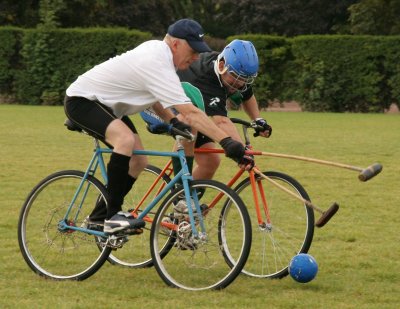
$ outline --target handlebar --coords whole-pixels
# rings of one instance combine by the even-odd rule
[[[147,124],[146,126],[149,132],[155,134],[167,134],[173,136],[176,138],[179,136],[183,138],[188,140],[193,141],[195,140],[195,136],[189,131],[188,130],[182,131],[174,127],[170,124],[162,123],[159,123],[155,124]]]
[[[248,127],[252,127],[251,123],[241,119],[235,118],[230,118],[230,120],[234,123],[238,124],[242,124],[244,126]]]
[[[259,132],[264,130],[264,128],[263,127],[258,125],[254,123],[251,123],[247,121],[241,119],[235,118],[230,118],[230,119],[233,123],[240,124],[243,126],[243,130],[246,131],[247,128],[251,128],[254,129],[255,133],[253,133],[254,138],[255,137],[259,136]]]
[[[175,139],[177,139],[180,137],[184,138],[190,141],[194,141],[195,140],[195,136],[189,131],[188,130],[182,131],[171,126],[169,132],[167,132],[171,135],[175,135]]]

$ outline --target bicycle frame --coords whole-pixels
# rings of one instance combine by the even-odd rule
[[[193,179],[190,173],[187,165],[183,147],[181,144],[182,137],[177,137],[178,145],[178,150],[175,152],[168,152],[145,150],[137,150],[133,151],[133,155],[143,155],[169,157],[178,157],[180,160],[182,168],[180,172],[164,187],[160,190],[154,200],[150,202],[140,214],[135,217],[148,221],[149,221],[149,217],[146,216],[168,192],[174,187],[177,182],[182,181],[187,205],[191,205],[191,199],[193,199],[197,213],[201,213],[199,202],[196,190],[194,188],[191,192],[189,186],[189,181]],[[93,155],[82,179],[64,217],[59,223],[59,228],[62,230],[75,230],[102,237],[106,237],[109,235],[102,232],[96,231],[76,226],[68,225],[67,220],[72,208],[75,203],[80,192],[84,190],[83,186],[89,175],[93,176],[99,168],[106,185],[107,181],[107,177],[106,166],[104,161],[103,154],[108,154],[112,153],[112,149],[108,148],[102,148],[98,140],[95,138],[95,147]],[[205,234],[205,228],[203,218],[200,214],[199,218],[200,227],[201,233],[197,230],[192,208],[188,206],[188,210],[193,236],[198,237],[200,233],[203,235]],[[177,229],[176,225],[172,223],[161,223],[166,227],[173,230]],[[79,202],[78,214],[80,210],[86,193],[84,193],[80,204]]]
[[[258,221],[259,227],[265,229],[271,225],[271,221],[268,209],[268,205],[264,191],[262,181],[256,179],[255,172],[251,170],[248,172],[249,174],[251,185]],[[160,180],[165,175],[169,176],[169,177],[173,174],[173,170],[171,166],[173,160],[169,160],[164,167],[161,172],[157,177],[152,185],[143,197],[132,211],[133,215],[141,207],[148,196],[156,186]],[[226,185],[231,188],[244,173],[246,171],[240,168],[229,181]],[[201,148],[196,148],[194,153],[224,153],[223,149]],[[157,196],[165,190],[164,188],[165,184],[163,182],[158,189],[156,196]],[[258,155],[260,152],[248,150],[245,154],[254,155]],[[261,198],[262,208],[264,212],[265,219],[263,219],[263,215],[261,211],[260,200],[257,194],[257,189],[259,193]],[[214,200],[210,207],[217,202],[222,197],[219,194]],[[151,222],[151,218],[147,218],[146,221]]]
[[[271,221],[266,197],[261,179],[257,181],[254,170],[249,170],[249,175],[257,217],[259,227],[262,229],[270,229],[271,225]],[[148,196],[165,174],[170,177],[173,173],[173,169],[171,168],[172,160],[169,160],[155,180],[152,185],[140,201],[132,211],[134,215],[140,207],[141,207]],[[250,143],[250,139],[247,130],[249,126],[245,121],[241,121],[238,119],[232,119],[236,122],[242,124],[246,147],[247,147],[246,154],[254,156],[255,155],[261,155],[262,151],[253,151]],[[196,148],[194,153],[224,153],[224,149],[204,148]],[[239,169],[226,185],[231,188],[243,174],[245,170],[240,168]],[[164,191],[164,183],[162,183],[157,192],[156,197]],[[222,195],[218,195],[210,206],[218,202]],[[257,194],[257,189],[260,195],[262,205],[260,208],[260,200]],[[152,218],[146,218],[146,222],[152,222]],[[263,215],[261,209],[261,208],[263,211]]]
[[[247,173],[249,173],[250,181],[257,214],[258,222],[259,226],[263,228],[267,228],[271,223],[267,202],[264,191],[263,186],[261,181],[256,180],[255,173],[252,169]],[[246,171],[243,169],[239,169],[238,171],[231,179],[227,184],[228,187],[232,187],[243,174]],[[225,152],[221,149],[199,148],[195,148],[195,153],[223,153]],[[257,193],[257,188],[260,195],[265,217],[266,222],[263,220],[260,208],[260,205]],[[246,141],[246,145],[248,149],[252,149],[249,140],[246,127],[243,126]],[[260,151],[247,150],[246,154],[254,156],[255,155],[261,155]]]

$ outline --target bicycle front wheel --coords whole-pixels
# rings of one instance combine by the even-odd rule
[[[205,229],[199,238],[193,237],[191,224],[188,216],[177,216],[174,210],[174,206],[183,194],[183,189],[174,190],[163,202],[155,216],[151,231],[151,252],[155,268],[163,280],[170,286],[190,290],[222,289],[229,285],[240,273],[246,262],[251,246],[251,224],[247,210],[240,198],[234,191],[222,183],[212,180],[200,180],[189,183],[191,190],[195,189],[202,196],[199,196]],[[167,238],[172,238],[174,243],[167,255],[163,255],[161,249],[164,245]],[[235,262],[233,266],[226,263],[223,252],[228,249]],[[222,210],[225,204],[230,204],[229,216],[221,217]],[[199,218],[195,216],[196,230],[201,231]]]
[[[306,253],[310,248],[314,232],[314,212],[301,201],[292,197],[287,193],[273,185],[259,175],[255,175],[256,179],[256,192],[260,207],[259,210],[262,216],[262,222],[259,221],[250,179],[248,177],[236,186],[235,190],[248,208],[251,219],[253,235],[252,248],[247,262],[242,272],[251,276],[265,278],[281,278],[288,275],[288,266],[293,256],[299,253]],[[272,179],[299,196],[310,201],[310,199],[304,188],[293,178],[285,174],[271,171],[268,171],[263,174]],[[263,194],[266,202],[266,210],[264,210],[263,203]]]
[[[18,225],[18,239],[21,252],[28,266],[36,273],[45,277],[57,280],[83,280],[94,274],[104,264],[111,250],[108,246],[104,246],[99,250],[97,243],[99,238],[86,233],[62,227],[61,223],[71,226],[84,227],[84,221],[94,207],[99,196],[103,198],[107,195],[105,187],[94,177],[88,176],[79,190],[80,185],[84,176],[84,172],[71,170],[73,171],[60,171],[45,178],[34,188],[28,196],[21,210]],[[77,199],[73,205],[68,217],[64,219],[75,194],[77,194]]]

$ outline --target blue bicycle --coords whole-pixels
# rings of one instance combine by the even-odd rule
[[[245,206],[237,194],[224,184],[213,180],[193,180],[187,166],[181,141],[185,138],[191,139],[192,135],[185,132],[176,132],[179,146],[177,152],[144,151],[133,151],[137,155],[179,157],[183,168],[154,198],[136,217],[151,222],[150,245],[152,261],[158,273],[165,283],[171,286],[191,290],[220,289],[225,288],[240,274],[250,252],[252,233],[249,215]],[[101,147],[99,141],[94,137],[94,153],[85,171],[71,170],[60,171],[50,175],[38,183],[29,194],[20,212],[18,228],[18,239],[21,252],[26,262],[33,271],[41,276],[57,280],[84,280],[101,268],[111,253],[120,248],[128,241],[128,234],[141,234],[141,229],[137,230],[109,235],[103,232],[101,226],[88,225],[86,219],[100,198],[107,203],[108,197],[106,188],[107,178],[104,155],[109,154],[113,151],[106,147]],[[176,211],[183,200],[189,206],[186,213]],[[67,121],[66,125],[71,130],[87,133]],[[135,186],[147,187],[147,183],[141,183],[140,176]],[[136,237],[129,237],[130,241],[135,241]]]

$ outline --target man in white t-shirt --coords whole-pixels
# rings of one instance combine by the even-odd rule
[[[244,146],[230,137],[216,126],[206,115],[192,104],[182,88],[176,70],[184,70],[194,61],[199,58],[199,53],[211,51],[203,39],[204,33],[200,24],[190,19],[182,19],[171,25],[163,41],[157,40],[150,40],[123,54],[110,59],[94,67],[79,77],[66,91],[65,105],[65,113],[71,121],[114,148],[107,166],[109,203],[104,224],[104,232],[111,234],[123,230],[134,230],[145,226],[144,221],[136,219],[128,212],[122,212],[123,199],[132,187],[136,179],[147,164],[147,158],[143,156],[132,156],[132,150],[143,149],[142,143],[132,122],[127,116],[142,111],[151,106],[163,119],[182,131],[192,127],[220,143],[228,157],[232,158],[242,166],[251,167],[253,163],[251,158],[245,156]],[[170,110],[173,106],[183,117],[185,123],[178,120]],[[101,205],[97,205],[89,219],[96,220],[96,214],[101,213]]]

